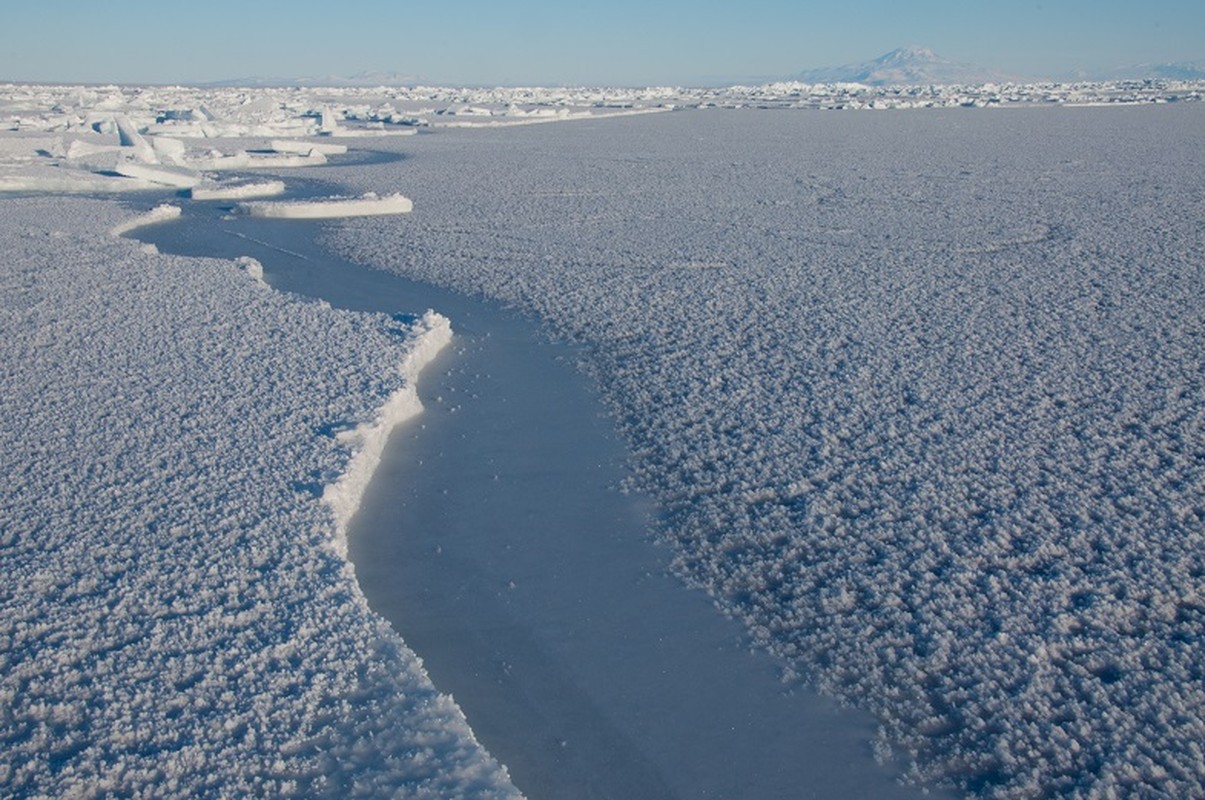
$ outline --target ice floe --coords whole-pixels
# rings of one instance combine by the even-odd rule
[[[203,177],[198,171],[182,167],[176,167],[165,165],[118,161],[112,168],[117,174],[142,180],[147,182],[175,188],[192,188],[202,181]]]

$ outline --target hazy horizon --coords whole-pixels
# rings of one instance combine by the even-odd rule
[[[867,61],[901,46],[925,46],[944,58],[1023,78],[1068,77],[1078,72],[1099,73],[1129,65],[1190,61],[1205,58],[1205,5],[1177,0],[1156,0],[1143,4],[1074,0],[1003,11],[989,4],[930,1],[901,6],[882,0],[858,0],[839,9],[830,4],[792,4],[779,0],[694,5],[677,0],[652,6],[625,0],[567,9],[546,0],[524,0],[504,5],[471,2],[403,8],[375,0],[354,0],[335,7],[310,0],[294,0],[287,13],[225,0],[185,8],[143,0],[129,0],[120,10],[53,0],[0,11],[0,81],[59,83],[202,84],[252,78],[293,79],[379,73],[408,76],[421,82],[456,85],[706,85],[756,79],[784,79],[807,69]]]

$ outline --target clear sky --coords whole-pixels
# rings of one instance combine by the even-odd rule
[[[393,72],[445,84],[542,84],[689,85],[791,76],[803,69],[867,60],[899,46],[923,45],[947,58],[1026,77],[1040,77],[1140,63],[1205,59],[1205,0],[1000,0],[855,0],[820,2],[780,0],[492,0],[289,0],[283,3],[260,0],[115,0],[0,0],[0,80],[63,82],[186,83],[246,77],[348,76],[363,71]]]

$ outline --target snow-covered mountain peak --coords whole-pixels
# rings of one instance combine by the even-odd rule
[[[924,62],[936,62],[941,60],[930,48],[919,46],[910,46],[895,49],[875,59],[876,63],[889,64]]]
[[[872,85],[916,85],[981,83],[1002,79],[1000,75],[976,66],[952,61],[938,55],[929,48],[921,46],[909,46],[895,49],[872,60],[840,66],[805,70],[798,76],[801,81],[816,83],[854,82]]]

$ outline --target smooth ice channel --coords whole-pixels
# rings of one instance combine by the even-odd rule
[[[896,785],[893,769],[876,764],[870,749],[874,721],[805,691],[786,691],[770,658],[749,651],[739,624],[721,617],[707,597],[666,574],[667,554],[648,540],[647,521],[655,508],[617,489],[625,474],[625,451],[590,384],[575,368],[575,350],[546,341],[531,321],[471,299],[340,261],[313,244],[321,228],[314,222],[222,218],[214,209],[186,203],[182,220],[140,230],[137,236],[169,252],[226,257],[251,256],[264,263],[266,279],[277,288],[319,297],[338,307],[419,314],[430,307],[451,318],[456,337],[450,347],[421,377],[418,389],[426,409],[416,422],[396,432],[350,531],[350,556],[370,605],[388,619],[423,660],[436,686],[454,695],[482,743],[508,767],[516,785],[531,798],[787,798],[914,797],[921,793]]]

